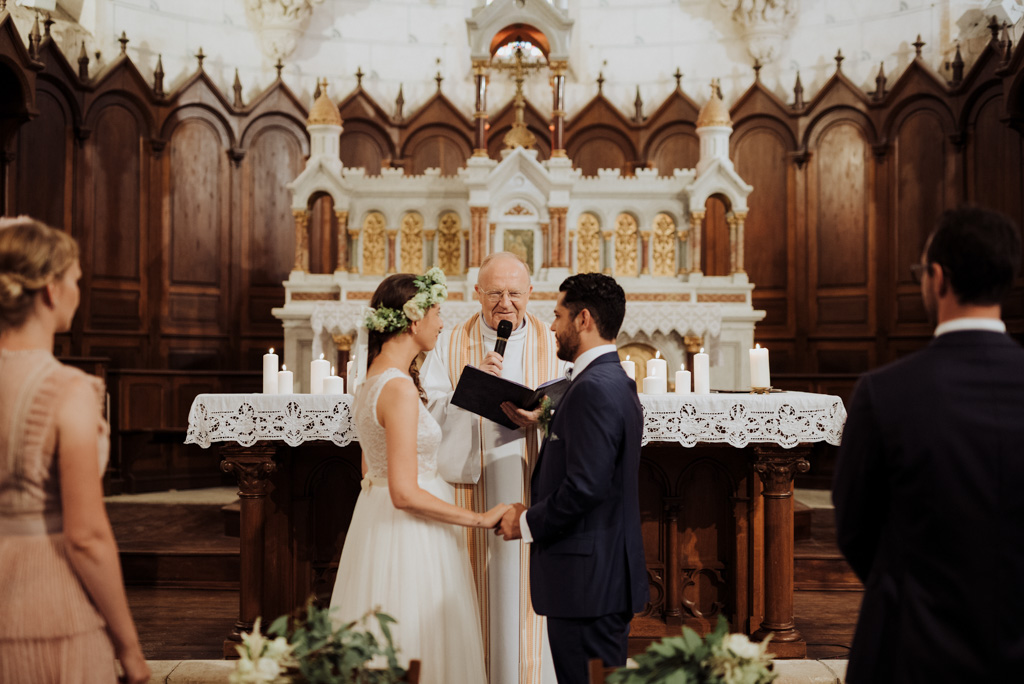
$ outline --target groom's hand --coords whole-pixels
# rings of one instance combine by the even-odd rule
[[[495,534],[501,534],[504,540],[508,541],[517,539],[521,539],[520,523],[519,522],[522,512],[526,510],[526,506],[520,503],[514,503],[504,515],[501,521],[499,528],[495,530]]]
[[[519,427],[532,427],[537,425],[541,411],[540,407],[533,411],[527,411],[518,407],[511,402],[506,401],[501,404],[501,409],[507,417]]]

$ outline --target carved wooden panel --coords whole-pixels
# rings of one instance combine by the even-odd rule
[[[170,186],[170,212],[168,234],[170,241],[170,283],[177,285],[190,285],[222,286],[223,231],[228,229],[222,224],[221,183],[222,166],[226,161],[219,135],[207,121],[196,118],[186,120],[176,127],[169,144]]]
[[[596,176],[599,168],[619,168],[624,172],[631,171],[630,163],[636,157],[629,141],[622,133],[610,128],[599,128],[579,132],[567,142],[569,156],[572,160],[575,167],[581,169],[583,176]]]
[[[1002,96],[993,96],[982,100],[973,116],[968,137],[968,155],[970,184],[969,197],[975,204],[1000,210],[1012,217],[1020,225],[1024,220],[1024,174],[1021,167],[1024,162],[1024,136],[1001,123],[1005,113],[1005,104]]]
[[[345,167],[352,168],[365,168],[368,176],[379,175],[384,162],[390,158],[386,148],[381,140],[369,130],[352,130],[350,122],[345,121],[345,129],[340,138],[340,157]]]
[[[292,266],[294,246],[294,226],[291,211],[291,194],[286,187],[302,170],[304,163],[301,144],[291,132],[279,127],[269,127],[254,137],[246,159],[248,173],[246,177],[249,218],[244,228],[248,235],[246,258],[248,263],[249,285],[281,287]]]
[[[690,169],[695,167],[699,157],[699,140],[692,129],[674,131],[660,137],[652,145],[647,158],[647,166],[658,169],[661,176],[671,176],[676,169]]]
[[[654,218],[650,243],[651,275],[656,276],[675,276],[677,271],[676,245],[678,241],[676,234],[676,225],[672,216],[661,212]]]
[[[767,127],[758,127],[745,133],[734,146],[733,158],[736,170],[745,181],[755,188],[747,200],[748,212],[745,222],[745,270],[757,289],[784,293],[789,285],[789,252],[788,189],[787,176],[789,168],[786,157],[787,150],[786,143],[776,131]]]
[[[379,212],[372,212],[365,218],[360,239],[362,243],[362,273],[370,275],[384,275],[387,265],[385,226],[385,217]]]
[[[461,217],[455,212],[447,212],[440,218],[437,234],[437,245],[439,266],[446,275],[460,275],[462,271],[462,254]]]
[[[467,141],[458,136],[443,129],[436,131],[430,130],[410,143],[408,148],[409,168],[408,172],[416,175],[421,174],[428,168],[439,168],[443,176],[457,175],[459,169],[465,166],[466,160],[471,156],[472,151]]]
[[[37,104],[39,115],[22,126],[18,131],[16,180],[15,191],[16,204],[12,214],[26,214],[53,226],[64,227],[68,225],[65,215],[66,176],[71,166],[67,157],[70,146],[70,123],[63,102],[48,90],[39,87],[37,91]]]
[[[816,216],[812,217],[816,239],[817,267],[815,271],[818,286],[865,286],[868,278],[868,234],[871,186],[869,174],[872,161],[869,149],[860,129],[852,124],[843,122],[832,125],[822,134],[814,160],[818,181],[816,189],[818,202]]]
[[[602,272],[601,257],[601,246],[602,238],[598,217],[591,213],[585,212],[579,217],[577,227],[577,273]]]
[[[140,131],[133,114],[120,105],[111,105],[102,110],[96,123],[95,131],[89,139],[92,161],[89,188],[91,192],[91,215],[87,219],[92,237],[92,274],[98,278],[137,279],[140,272]],[[193,205],[202,204],[202,196],[193,199]]]

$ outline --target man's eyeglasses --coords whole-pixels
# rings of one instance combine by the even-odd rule
[[[486,291],[484,294],[488,301],[492,303],[497,303],[502,300],[503,297],[507,295],[510,301],[515,302],[521,301],[525,294],[523,292],[507,290],[503,290],[501,291]]]
[[[923,276],[929,269],[931,264],[927,264],[918,262],[911,265],[910,268],[911,276],[915,283],[919,284],[922,282]]]

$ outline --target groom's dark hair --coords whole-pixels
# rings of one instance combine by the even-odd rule
[[[562,302],[573,318],[583,309],[587,309],[594,320],[600,336],[606,340],[614,340],[617,336],[624,317],[626,300],[624,290],[612,277],[598,273],[581,273],[565,279],[560,286],[559,291],[565,293]]]

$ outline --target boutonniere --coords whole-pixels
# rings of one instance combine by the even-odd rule
[[[544,438],[548,438],[550,431],[550,424],[553,419],[554,407],[551,398],[545,395],[542,399],[539,406],[540,412],[538,416],[538,425],[542,431]]]

